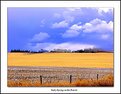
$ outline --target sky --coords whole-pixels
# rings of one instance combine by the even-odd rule
[[[113,14],[113,8],[91,8],[87,7],[83,8],[79,7],[67,8],[53,8],[55,7],[47,8],[48,7],[42,8],[14,8],[10,7],[12,8],[8,8],[8,15],[7,13],[8,21],[8,51],[15,49],[28,50],[37,51],[41,49],[49,50],[58,49],[65,49],[76,50],[90,48],[98,48],[109,51],[113,51],[114,49],[113,36],[114,31],[113,28],[114,19]]]

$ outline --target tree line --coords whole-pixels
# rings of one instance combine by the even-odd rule
[[[36,51],[24,50],[16,49],[9,51],[11,52],[15,52],[28,53],[94,53],[103,52],[107,52],[109,51],[105,51],[97,48],[89,48],[87,49],[74,50],[66,49],[54,49],[49,51],[49,50],[40,49],[40,50]]]

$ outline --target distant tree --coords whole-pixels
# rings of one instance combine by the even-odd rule
[[[86,49],[74,50],[76,51],[68,49],[54,49],[50,51],[43,49],[41,49],[37,51],[23,50],[17,49],[13,49],[9,52],[16,52],[29,53],[43,53],[47,52],[54,53],[94,53],[103,52],[107,52],[109,51],[105,51],[101,49],[97,48],[90,48]]]
[[[16,49],[18,50],[15,49],[10,51],[11,52],[31,52],[28,50],[24,50]]]
[[[81,49],[82,50],[77,50],[72,52],[79,53],[83,53],[85,51]]]
[[[43,53],[48,52],[48,50],[42,49],[41,49],[37,52],[39,53]]]

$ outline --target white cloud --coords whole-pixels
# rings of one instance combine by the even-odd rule
[[[79,24],[75,24],[71,26],[62,36],[66,38],[71,37],[75,37],[79,35],[81,33],[79,32],[82,28],[82,26],[77,25]]]
[[[72,43],[70,43],[66,42],[68,43],[55,44],[49,44],[51,45],[45,48],[46,49],[50,50],[55,49],[65,49],[76,50],[88,48],[94,48],[96,46],[92,45],[86,44]]]
[[[109,28],[112,32],[113,30],[113,22],[111,21],[107,24],[109,25]]]
[[[55,43],[37,43],[35,46],[29,45],[29,48],[31,48],[31,50],[37,50],[44,49],[48,50],[59,49],[63,49],[76,50],[90,48],[94,48],[97,46],[89,44],[85,44],[75,43],[66,42],[64,43],[57,44]]]
[[[62,27],[68,27],[68,25],[74,21],[74,17],[72,16],[71,11],[75,11],[73,10],[77,9],[79,8],[65,8],[67,9],[60,14],[58,13],[54,13],[54,17],[57,18],[63,17],[62,18],[65,20],[58,23],[57,22],[52,25],[53,28],[62,28],[60,27],[64,28]]]
[[[68,27],[69,24],[64,20],[65,21],[60,21],[62,22],[52,24],[52,28],[63,28]]]
[[[57,22],[53,24],[52,23],[52,28],[61,28],[68,27],[68,25],[72,23],[75,19],[75,17],[82,14],[81,8],[77,7],[72,7],[68,8],[65,8],[65,12],[64,10],[63,12],[59,14],[60,13],[54,13],[54,17],[57,18],[61,18],[65,20],[60,22],[59,23]]]
[[[34,46],[32,43],[28,43],[26,47],[26,48],[30,50],[37,51],[43,49],[44,49],[50,45],[49,43],[36,43]]]
[[[66,32],[62,34],[62,37],[67,38],[74,37],[78,36],[81,32],[82,30],[84,34],[85,33],[92,33],[93,32],[100,33],[105,34],[103,33],[113,32],[113,22],[111,22],[113,21],[107,22],[103,20],[99,19],[95,18],[97,19],[91,20],[91,21],[86,23],[82,25],[81,26],[81,22],[78,23],[73,25],[67,30],[66,31]]]
[[[69,23],[71,23],[75,20],[77,16],[81,16],[83,13],[81,9],[82,8],[76,7],[71,7],[73,8],[69,7],[71,8],[66,8],[66,9],[62,14],[63,18]]]
[[[82,26],[80,26],[76,24],[73,25],[69,28],[72,30],[76,30],[77,31],[82,29]]]
[[[113,12],[113,8],[97,8],[99,14],[102,15],[103,15],[103,13]]]
[[[102,20],[96,18],[96,19],[93,20],[88,23],[85,23],[82,27],[84,32],[99,32],[101,33],[106,32],[110,32],[108,31],[112,32],[113,30],[113,23],[111,20],[108,24],[106,21]]]
[[[50,37],[47,33],[41,32],[39,34],[35,34],[31,40],[32,42],[36,42],[44,40]]]

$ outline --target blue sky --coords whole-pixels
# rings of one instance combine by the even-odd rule
[[[113,22],[114,24],[113,17],[113,8],[90,8],[86,7],[84,8],[8,8],[8,51],[9,51],[13,49],[19,49],[26,50],[24,49],[30,50],[37,51],[41,49],[51,50],[54,49],[66,49],[75,50],[89,48],[100,48],[106,50],[113,51],[113,47],[114,43],[113,42]]]

